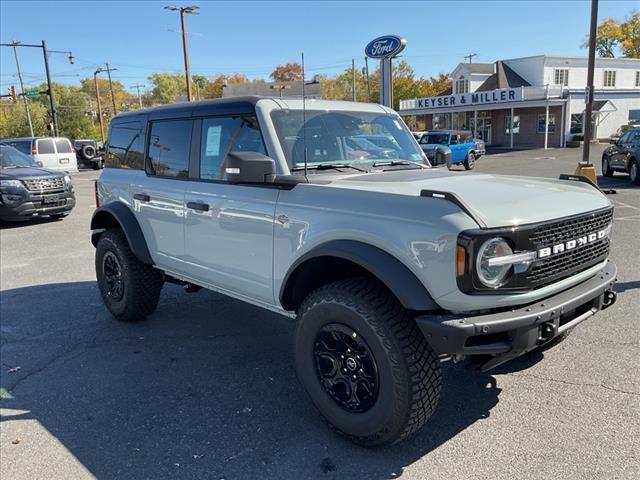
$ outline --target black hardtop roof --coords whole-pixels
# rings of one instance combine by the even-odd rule
[[[173,116],[194,116],[212,114],[249,114],[254,112],[256,103],[260,100],[274,97],[257,96],[243,96],[204,100],[188,102],[183,102],[120,113],[113,119],[132,120],[139,116],[148,115],[152,117]]]

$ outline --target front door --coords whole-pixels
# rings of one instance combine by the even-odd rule
[[[226,182],[224,160],[230,151],[252,151],[265,154],[265,150],[255,117],[236,117],[205,118],[197,128],[201,128],[199,160],[195,181],[189,182],[189,188],[185,196],[185,263],[190,277],[238,295],[260,300],[269,304],[275,304],[272,284],[273,234],[275,209],[279,190],[265,185],[234,185]]]
[[[610,164],[613,168],[622,170],[626,170],[627,153],[632,145],[633,130],[627,130],[613,147],[610,157]]]

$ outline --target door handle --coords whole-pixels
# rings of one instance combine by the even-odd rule
[[[210,206],[207,204],[200,202],[188,202],[187,204],[187,208],[199,211],[209,211]]]
[[[138,194],[134,194],[133,198],[140,201],[144,202],[148,202],[150,201],[150,197],[148,194],[140,193],[136,193]]]

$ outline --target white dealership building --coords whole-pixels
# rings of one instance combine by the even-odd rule
[[[575,134],[582,133],[584,124],[585,92],[587,73],[587,59],[582,57],[561,57],[540,55],[499,61],[492,63],[461,63],[451,72],[452,88],[438,96],[400,101],[400,114],[409,118],[416,128],[427,130],[437,128],[471,130],[489,145],[517,148],[522,147],[560,147]],[[594,79],[595,95],[592,118],[594,138],[607,139],[623,125],[640,122],[640,59],[614,58],[596,58]]]

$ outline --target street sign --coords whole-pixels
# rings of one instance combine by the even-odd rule
[[[36,89],[32,90],[30,90],[25,92],[24,95],[28,97],[32,97],[37,96],[40,94],[40,91]]]

